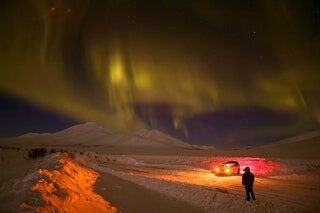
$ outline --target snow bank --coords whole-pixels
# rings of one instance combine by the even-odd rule
[[[7,192],[11,201],[7,203],[1,203],[1,207],[0,210],[9,211],[18,211],[53,212],[116,212],[116,209],[100,196],[93,191],[93,187],[98,177],[98,173],[75,162],[66,154],[56,153],[43,158],[38,161],[39,164],[32,169],[27,175],[22,178],[17,180],[12,186],[10,192]]]
[[[100,165],[104,165],[108,163],[108,162],[112,163],[129,165],[133,165],[137,166],[138,165],[143,165],[143,163],[142,163],[133,157],[128,156],[124,155],[112,155],[98,154],[94,152],[83,152],[85,153],[78,154],[77,153],[75,157],[78,162],[85,163],[89,163],[87,162],[94,163]]]

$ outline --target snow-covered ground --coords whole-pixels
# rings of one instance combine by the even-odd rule
[[[8,172],[2,174],[0,203],[2,212],[30,211],[30,208],[36,209],[46,204],[46,199],[55,198],[57,204],[61,203],[74,205],[85,201],[76,201],[81,198],[73,195],[80,194],[84,197],[94,197],[87,202],[91,209],[97,208],[89,201],[97,199],[100,204],[104,202],[117,208],[112,202],[114,200],[108,200],[110,193],[116,193],[106,188],[104,191],[103,200],[98,200],[102,196],[91,190],[87,192],[81,189],[81,181],[88,182],[101,188],[105,188],[111,176],[119,178],[116,182],[117,187],[122,187],[123,183],[118,181],[120,179],[137,185],[145,189],[138,188],[133,190],[141,190],[142,194],[124,199],[126,208],[118,208],[120,212],[139,212],[143,209],[151,208],[153,204],[143,204],[147,206],[136,211],[133,207],[136,199],[140,199],[140,204],[146,199],[143,194],[153,197],[167,211],[175,212],[188,206],[186,212],[317,212],[320,208],[319,200],[320,196],[320,160],[296,160],[265,158],[239,157],[228,158],[222,157],[159,156],[137,155],[113,155],[94,152],[73,152],[72,158],[68,158],[68,163],[62,158],[63,154],[50,154],[44,158],[33,161],[24,159],[22,155],[24,151],[2,150],[1,156],[17,161],[10,163],[6,160],[2,161],[1,168],[14,171],[18,169],[18,174]],[[230,159],[240,161],[241,167],[250,166],[256,176],[254,188],[257,200],[249,202],[244,199],[244,190],[241,184],[241,175],[229,176],[216,176],[211,172],[211,168],[220,163]],[[49,196],[51,188],[43,187],[44,182],[49,186],[51,182],[57,190],[52,194],[56,196]],[[126,197],[125,189],[117,194],[118,206],[121,206],[121,197]],[[47,195],[44,197],[40,196],[39,191]],[[105,182],[98,181],[100,176]],[[68,199],[63,200],[68,193]],[[55,177],[61,181],[56,182]],[[153,209],[154,212],[162,212]],[[43,178],[46,182],[41,181]]]
[[[157,131],[140,130],[133,133],[113,133],[93,123],[86,123],[55,133],[38,134],[34,133],[18,137],[7,139],[1,142],[0,153],[0,212],[27,212],[41,210],[52,212],[68,209],[72,212],[92,211],[101,212],[251,212],[320,212],[320,163],[320,131],[313,132],[264,146],[232,150],[220,150],[208,147],[203,147],[191,145]],[[254,187],[257,200],[248,202],[244,199],[245,193],[241,181],[241,175],[227,176],[215,176],[212,172],[213,168],[221,163],[230,160],[237,160],[241,166],[241,170],[248,165],[256,176]],[[68,150],[68,155],[60,153],[50,154],[36,160],[25,159],[25,153],[34,146],[45,146],[49,150],[53,148]]]
[[[202,211],[209,212],[293,212],[291,211],[303,212],[308,211],[315,212],[320,209],[320,204],[317,202],[320,197],[320,160],[289,160],[258,158],[233,158],[233,160],[238,160],[242,166],[250,166],[256,174],[255,189],[257,200],[249,202],[244,200],[244,190],[241,184],[241,176],[215,176],[210,170],[211,166],[230,159],[230,158],[185,157],[161,156],[108,156],[91,153],[76,156],[77,161],[102,173],[107,173],[135,183],[166,195],[193,205]],[[108,164],[103,163],[105,158],[108,158]],[[259,172],[260,168],[264,172]]]

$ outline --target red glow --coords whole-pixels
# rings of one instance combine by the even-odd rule
[[[257,175],[262,176],[267,176],[275,174],[284,173],[287,171],[286,165],[274,159],[263,158],[243,157],[235,157],[225,158],[220,157],[222,158],[211,158],[206,161],[208,168],[211,168],[211,171],[215,171],[213,170],[222,163],[228,161],[238,161],[240,165],[240,173],[243,173],[243,169],[248,166],[253,174]]]

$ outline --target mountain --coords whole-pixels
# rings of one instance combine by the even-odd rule
[[[76,125],[61,131],[53,133],[30,133],[20,136],[7,139],[10,141],[16,143],[26,143],[32,145],[57,145],[61,146],[70,145],[93,146],[101,145],[111,147],[121,147],[144,148],[171,148],[194,149],[208,149],[208,147],[201,147],[196,145],[192,145],[167,135],[157,130],[149,130],[143,129],[130,133],[113,132],[104,128],[93,122],[90,122],[82,124]]]
[[[320,147],[320,130],[315,131],[307,132],[302,134],[282,140],[276,142],[261,146],[244,149],[234,152],[242,155],[266,157],[284,158],[305,159],[319,159]]]
[[[287,145],[304,142],[305,143],[312,142],[310,141],[315,141],[315,140],[320,142],[320,130],[316,130],[316,131],[305,132],[305,133],[288,138],[272,143],[268,144],[262,147],[270,147],[279,146],[287,144]]]

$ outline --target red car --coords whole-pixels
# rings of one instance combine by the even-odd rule
[[[236,161],[228,161],[224,163],[223,163],[217,167],[216,168],[215,167],[213,172],[217,175],[227,175],[240,174],[240,164]]]

